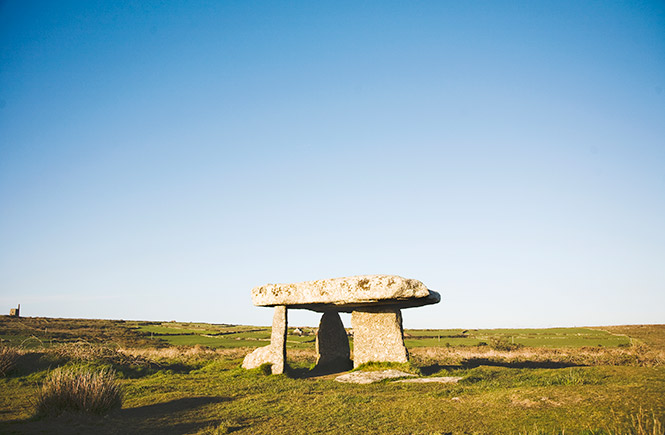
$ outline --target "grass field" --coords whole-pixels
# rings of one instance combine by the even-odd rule
[[[629,336],[618,335],[602,330],[586,328],[554,328],[550,329],[508,329],[484,330],[405,330],[407,347],[471,346],[486,345],[497,339],[508,340],[519,345],[534,347],[567,347],[600,346],[610,347],[627,346],[632,342]],[[149,332],[172,345],[203,345],[213,347],[251,347],[264,345],[270,338],[270,328],[264,328],[233,326],[221,326],[216,328],[212,325],[206,325],[199,328],[193,328],[187,324],[152,324],[139,326],[138,331]],[[304,348],[303,343],[313,343],[314,335],[301,337],[293,334],[294,328],[290,328],[288,344],[293,347]],[[308,329],[313,335],[313,328]],[[351,336],[350,343],[354,342]]]
[[[11,323],[6,316],[0,323],[0,338],[10,344],[31,348],[82,340],[93,342],[110,342],[122,345],[145,345],[158,347],[167,345],[188,346],[200,345],[214,348],[257,347],[265,345],[270,339],[270,328],[238,325],[167,322],[150,322],[72,319],[23,318]],[[631,345],[633,340],[640,340],[639,330],[633,328],[636,332],[633,337],[613,327],[615,329],[583,328],[516,329],[474,330],[451,329],[437,330],[405,330],[405,340],[407,347],[476,346],[491,345],[498,340],[524,346],[554,348],[603,346],[611,348]],[[307,349],[314,346],[315,328],[300,328],[305,334],[300,336],[293,333],[296,328],[292,326],[288,339],[288,347]]]
[[[0,379],[0,433],[170,433],[307,434],[311,433],[428,434],[518,433],[529,434],[662,434],[665,417],[665,325],[612,327],[498,330],[405,330],[411,361],[407,369],[423,376],[461,376],[458,384],[401,384],[387,381],[369,385],[343,384],[333,381],[333,375],[314,377],[308,369],[315,361],[313,328],[301,328],[304,335],[296,335],[292,327],[287,339],[290,370],[286,375],[264,375],[260,369],[249,371],[238,368],[244,356],[255,347],[268,344],[270,328],[248,326],[74,319],[12,318],[0,316],[0,334],[4,347],[17,351],[16,365]],[[55,367],[111,368],[115,370],[125,393],[123,408],[102,417],[74,414],[34,418],[34,402],[40,385]]]

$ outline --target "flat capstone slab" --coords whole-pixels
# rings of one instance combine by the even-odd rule
[[[257,306],[278,306],[283,305],[289,308],[306,309],[321,312],[331,311],[346,312],[352,312],[358,308],[373,306],[388,306],[396,308],[406,308],[434,304],[440,302],[440,296],[437,292],[431,291],[420,281],[413,279],[409,279],[394,275],[363,275],[357,276],[303,282],[287,284],[268,284],[254,288],[251,292],[253,304]]]

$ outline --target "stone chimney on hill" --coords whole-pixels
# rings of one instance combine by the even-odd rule
[[[17,308],[11,308],[10,311],[9,315],[13,317],[20,317],[20,305],[19,303]]]

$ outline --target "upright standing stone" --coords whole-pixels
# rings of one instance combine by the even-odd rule
[[[271,334],[271,345],[274,349],[274,359],[272,362],[272,374],[280,374],[284,372],[286,360],[286,345],[288,321],[287,316],[287,306],[277,306],[274,313]]]
[[[338,312],[334,311],[327,311],[322,315],[316,337],[316,350],[318,355],[316,365],[317,369],[335,371],[343,371],[351,368],[349,340]]]
[[[399,308],[369,308],[353,310],[351,319],[354,336],[354,368],[364,363],[371,362],[395,362],[404,363],[408,361],[408,352],[404,344],[401,312]]]
[[[287,318],[287,310],[285,305],[274,307],[274,311],[271,334],[271,345],[259,348],[247,355],[243,361],[242,367],[246,369],[250,369],[258,367],[266,363],[271,363],[271,374],[282,374],[285,368],[286,354]]]

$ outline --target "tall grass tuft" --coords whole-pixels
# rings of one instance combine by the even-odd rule
[[[632,429],[631,434],[642,435],[663,435],[665,432],[662,422],[658,419],[653,411],[649,416],[641,407],[638,413],[631,415],[631,423]]]
[[[18,351],[13,348],[5,346],[0,346],[0,376],[4,376],[14,368],[18,359],[19,355]]]
[[[64,411],[89,413],[94,414],[103,414],[122,406],[123,393],[120,385],[115,378],[115,371],[104,369],[93,371],[88,369],[62,368],[54,369],[43,385],[39,393],[36,405],[36,416],[50,416],[57,415]]]

